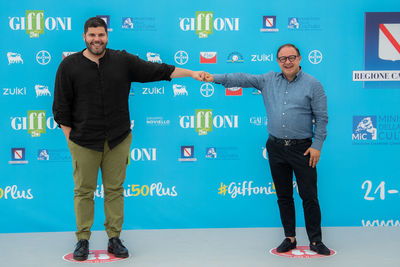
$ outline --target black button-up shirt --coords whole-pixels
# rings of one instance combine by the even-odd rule
[[[106,138],[111,149],[123,141],[130,132],[130,119],[128,102],[131,82],[150,82],[162,80],[171,80],[170,76],[176,67],[170,65],[147,62],[134,55],[130,54],[125,51],[107,49],[105,55],[99,61],[98,65],[84,56],[83,51],[66,57],[61,63],[56,74],[54,94],[53,111],[55,121],[59,124],[71,127],[70,140],[82,146],[102,152]]]

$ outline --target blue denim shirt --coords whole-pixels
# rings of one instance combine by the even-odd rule
[[[270,134],[278,138],[287,139],[298,139],[313,138],[312,147],[316,149],[321,150],[325,139],[327,135],[326,127],[328,122],[327,107],[327,97],[320,82],[310,75],[300,70],[292,81],[288,82],[283,73],[278,73],[273,71],[260,75],[256,75],[243,73],[217,74],[214,75],[214,82],[222,85],[226,87],[232,87],[255,88],[261,91],[265,105],[268,121],[267,129]]]

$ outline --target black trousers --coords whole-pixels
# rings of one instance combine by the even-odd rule
[[[322,240],[321,231],[321,213],[317,195],[317,175],[316,168],[309,167],[309,155],[305,156],[303,154],[312,144],[311,140],[288,144],[270,137],[267,142],[266,146],[269,158],[269,163],[273,180],[275,185],[281,219],[284,231],[286,237],[292,237],[296,236],[295,227],[296,227],[295,218],[295,209],[293,197],[293,173],[295,174],[300,196],[303,202],[306,230],[310,242],[317,242]]]

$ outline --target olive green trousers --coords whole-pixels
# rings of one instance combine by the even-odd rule
[[[75,186],[74,191],[74,204],[77,229],[76,236],[78,240],[85,239],[89,240],[94,219],[94,193],[97,187],[97,182],[99,169],[101,169],[102,181],[104,188],[104,195],[105,229],[109,238],[115,237],[119,237],[122,228],[124,211],[124,190],[123,185],[126,175],[126,170],[129,159],[129,154],[132,137],[131,132],[122,142],[111,150],[108,145],[108,141],[105,141],[103,152],[97,151],[83,147],[68,139],[68,146],[72,155],[73,167],[73,177]]]

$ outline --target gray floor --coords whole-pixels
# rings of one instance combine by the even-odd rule
[[[117,266],[155,267],[162,266],[185,267],[208,266],[212,267],[261,266],[279,267],[284,266],[305,266],[370,267],[400,267],[400,227],[374,228],[343,227],[339,228],[323,228],[325,244],[338,253],[334,256],[315,259],[301,259],[287,258],[271,255],[268,251],[282,241],[282,230],[277,228],[208,229],[168,230],[138,230],[124,231],[121,237],[133,256],[124,261],[105,264]],[[0,267],[36,266],[78,266],[83,263],[74,263],[63,260],[62,256],[72,251],[76,241],[72,232],[49,233],[0,234]],[[95,231],[90,241],[90,249],[97,250],[106,249],[107,238],[104,231]],[[298,228],[298,245],[308,245],[304,228]],[[86,267],[95,264],[82,264]]]

